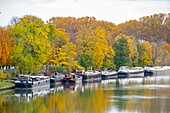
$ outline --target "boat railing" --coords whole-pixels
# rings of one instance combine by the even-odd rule
[[[126,66],[121,66],[118,71],[119,72],[129,72],[129,68]]]
[[[21,73],[18,77],[18,80],[21,81],[26,81],[30,80],[30,76],[28,75],[21,75]]]

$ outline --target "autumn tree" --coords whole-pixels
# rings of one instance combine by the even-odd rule
[[[161,42],[157,43],[158,44],[154,43],[152,45],[153,49],[152,53],[153,55],[152,59],[153,63],[153,65],[169,65],[170,63],[170,45],[166,42]],[[157,46],[158,45],[160,46]]]
[[[114,58],[115,54],[114,50],[112,48],[109,44],[108,40],[107,39],[107,34],[105,30],[100,28],[97,28],[95,31],[95,33],[97,37],[96,42],[94,46],[94,56],[93,54],[94,59],[93,57],[95,64],[94,62],[94,67],[99,68],[103,67],[106,68],[111,67],[109,66],[115,67],[114,63],[112,59]]]
[[[84,29],[84,31],[79,33],[77,36],[76,45],[77,43],[77,51],[80,59],[79,60],[80,64],[86,68],[93,66],[94,68],[98,68],[110,66],[113,66],[114,64],[112,60],[115,54],[113,49],[111,47],[106,39],[106,35],[105,30],[100,28],[95,28],[97,29],[93,30]]]
[[[68,72],[69,73],[77,68],[80,68],[80,66],[79,66],[77,61],[76,60],[77,53],[76,52],[76,45],[71,42],[70,42],[69,38],[70,39],[67,35],[65,31],[65,29],[60,29],[62,28],[55,29],[53,32],[52,28],[50,28],[51,30],[50,36],[52,39],[51,38],[52,44],[53,48],[54,46],[54,52],[53,50],[54,57],[49,60],[54,63],[56,68],[58,68],[56,69],[62,68]]]
[[[6,31],[4,30],[6,29],[0,28],[0,66],[4,66],[9,64],[10,62],[9,57],[10,59],[11,53],[11,44],[10,39]]]
[[[165,42],[163,44],[164,54],[163,59],[164,63],[161,65],[170,65],[170,44],[169,44]]]
[[[138,65],[136,66],[143,66],[143,67],[147,65],[151,65],[152,63],[152,47],[148,41],[140,40],[137,44],[137,49],[138,59],[137,57],[138,61]]]
[[[18,23],[13,26],[9,26],[8,29],[8,31],[15,45],[13,49],[12,58],[15,66],[19,68],[21,74],[22,73],[26,73],[35,71],[40,68],[47,62],[49,57],[51,54],[51,48],[48,36],[49,28],[44,23],[41,19],[31,15],[27,15],[22,18],[20,18]]]
[[[139,43],[138,45],[137,43],[138,55],[138,66],[144,66],[149,65],[149,58],[146,53],[146,49],[143,45]]]
[[[151,44],[147,41],[142,41],[141,44],[142,45],[145,47],[146,54],[148,57],[148,63],[151,64],[152,62],[152,48]]]

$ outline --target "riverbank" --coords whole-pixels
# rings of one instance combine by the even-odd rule
[[[10,81],[6,81],[2,80],[0,82],[0,91],[8,89],[11,89],[15,87],[15,84]]]

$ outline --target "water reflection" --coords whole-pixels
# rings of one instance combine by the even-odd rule
[[[114,92],[113,96],[109,97],[112,102],[114,103],[114,108],[112,105],[112,110],[111,108],[110,112],[136,112],[138,113],[141,112],[154,113],[158,113],[162,112],[166,113],[170,112],[170,108],[167,106],[170,106],[170,78],[168,77],[160,77],[162,78],[157,77],[155,78],[144,78],[141,80],[139,80],[139,79],[135,81],[133,79],[129,79],[123,80],[125,79],[119,80],[117,80],[112,88],[112,89]]]
[[[163,112],[166,113],[170,112],[170,76],[166,77],[160,78],[159,77],[132,79],[107,80],[100,83],[91,83],[72,85],[66,86],[62,85],[58,85],[31,90],[11,90],[8,92],[0,94],[0,113],[24,113],[40,113],[108,113],[123,112],[121,113],[128,112],[134,112],[138,113],[142,112],[153,113]]]
[[[46,95],[50,92],[50,86],[48,85],[46,86],[40,87],[32,89],[15,89],[15,97],[16,95],[19,99],[19,101],[25,101],[23,100],[30,101],[32,99],[34,99],[38,97],[42,97]]]
[[[109,95],[102,90],[102,87],[98,87],[98,86],[99,85],[95,84],[90,83],[92,84],[87,84],[80,86],[78,85],[64,86],[64,89],[65,91],[61,93],[53,93],[48,96],[48,103],[50,103],[49,108],[51,113],[56,113],[54,112],[63,113],[69,113],[67,112],[74,113],[76,112],[81,113],[103,113],[111,106],[111,102],[109,101],[108,100],[108,96],[113,95],[111,94]],[[94,87],[94,89],[97,87],[99,88],[96,90],[93,90]]]

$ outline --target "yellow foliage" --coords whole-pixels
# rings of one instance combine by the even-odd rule
[[[6,78],[6,73],[2,73],[4,72],[0,70],[0,78],[2,79]]]
[[[165,42],[164,41],[163,46],[168,52],[170,55],[170,44],[169,44]]]
[[[146,53],[149,59],[150,64],[152,60],[152,47],[148,41],[142,41],[141,43],[146,49]]]

